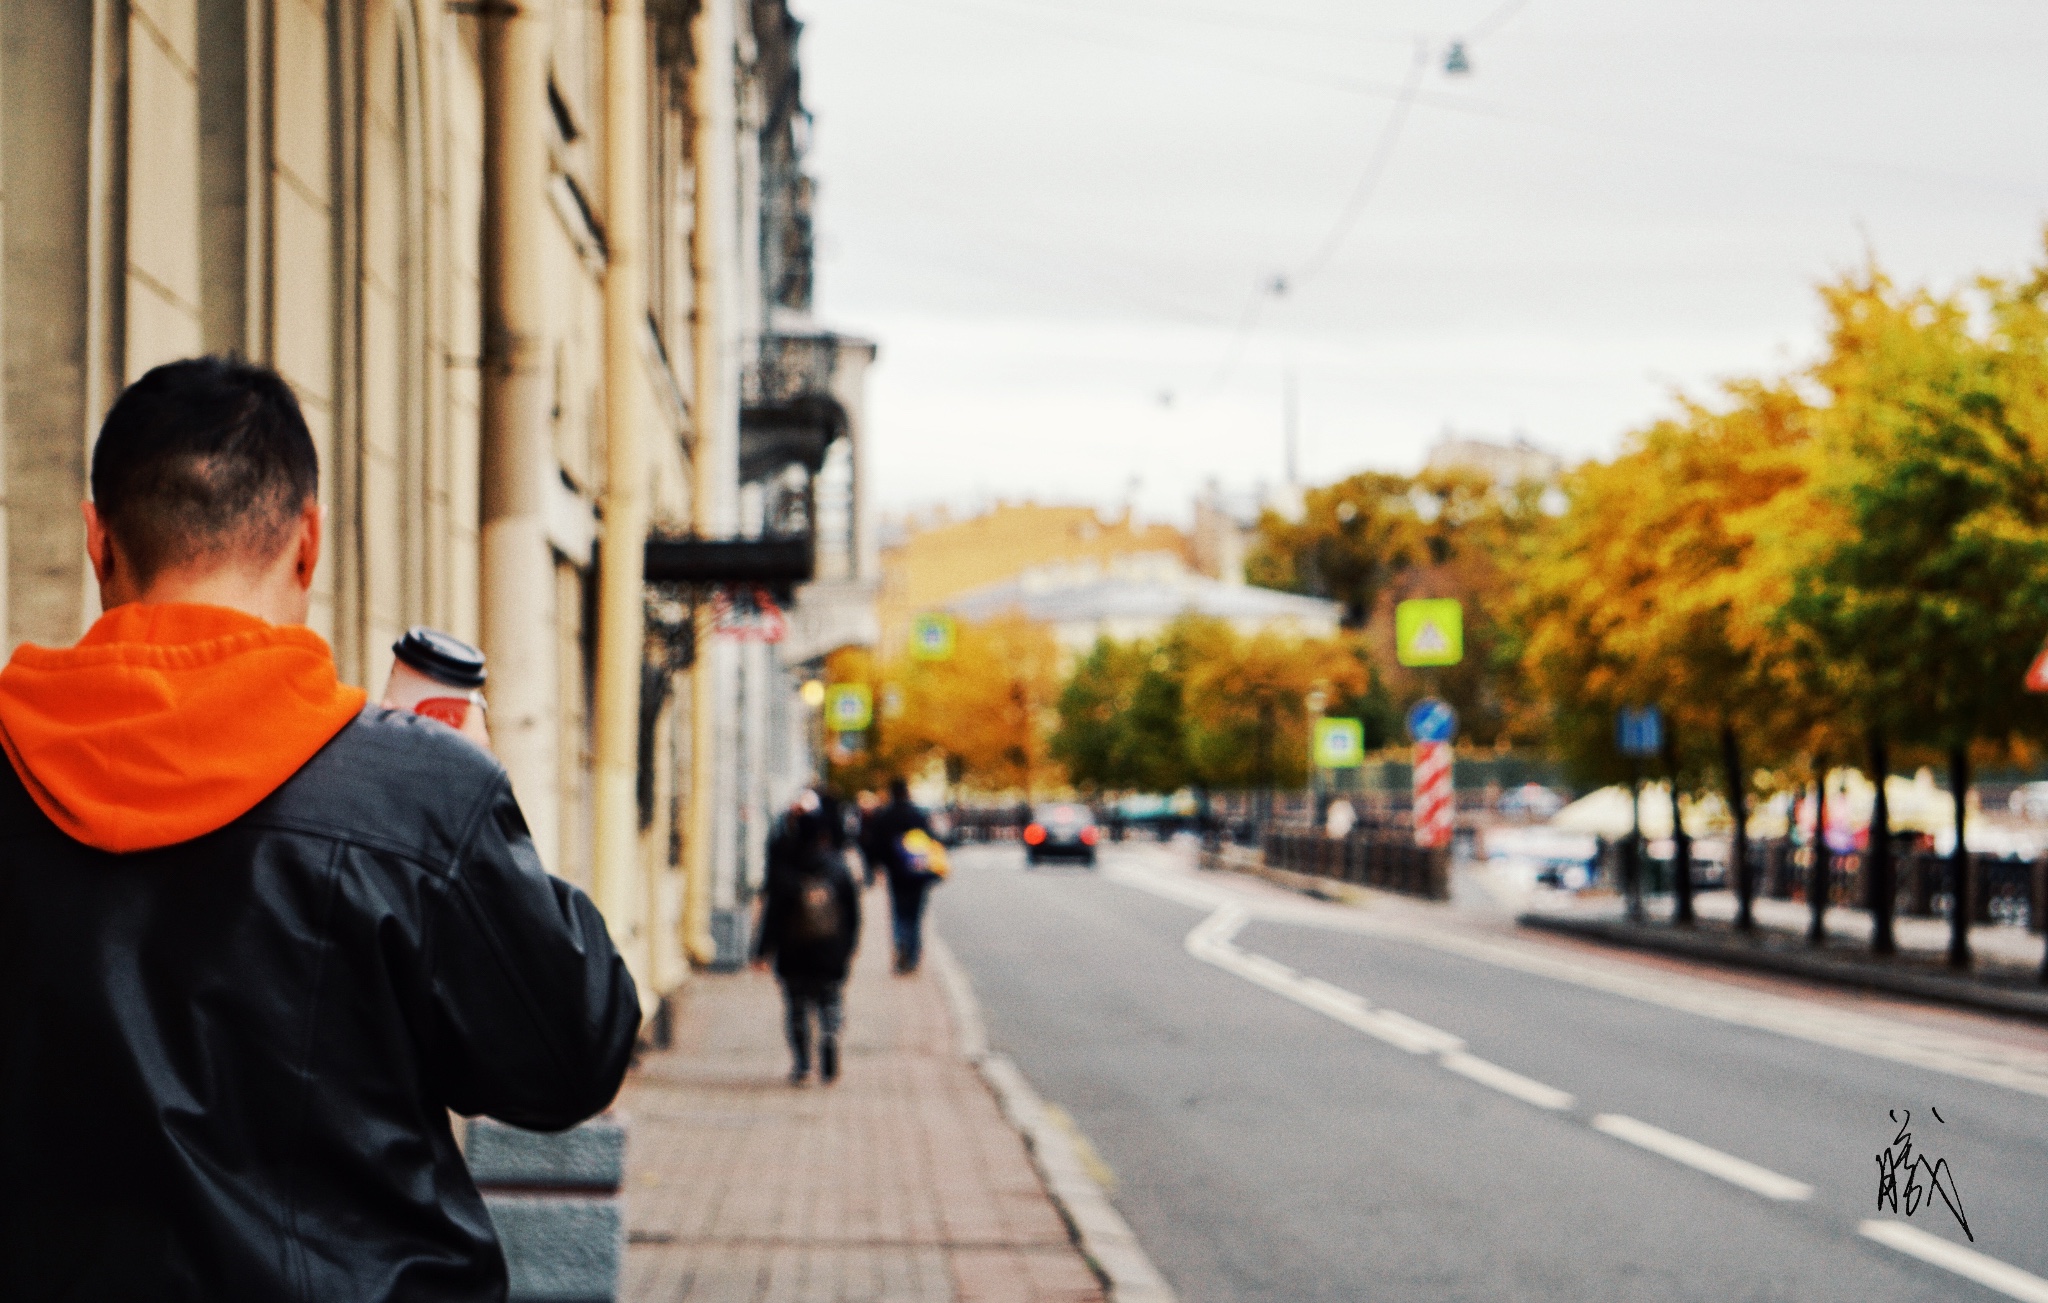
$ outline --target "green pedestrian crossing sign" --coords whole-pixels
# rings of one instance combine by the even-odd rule
[[[915,618],[912,625],[911,650],[913,657],[920,660],[937,661],[950,659],[954,653],[957,637],[956,623],[953,617],[942,613],[928,613]]]
[[[1314,756],[1316,767],[1325,769],[1356,768],[1362,764],[1364,748],[1363,728],[1360,719],[1324,717],[1316,720],[1314,734]]]
[[[1398,603],[1395,614],[1397,658],[1402,665],[1413,667],[1448,666],[1458,664],[1463,655],[1462,605],[1455,599],[1412,599]]]
[[[867,729],[872,721],[872,692],[865,684],[837,684],[828,687],[824,704],[825,719],[828,729],[838,733],[855,733]]]

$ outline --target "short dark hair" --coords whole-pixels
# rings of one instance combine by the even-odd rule
[[[910,795],[907,781],[900,776],[891,778],[889,782],[889,791],[892,801],[899,803],[909,803]]]
[[[145,584],[162,570],[214,557],[233,555],[271,557],[285,545],[294,521],[318,491],[318,455],[299,406],[288,384],[274,370],[235,359],[210,356],[162,364],[145,373],[119,396],[102,424],[91,458],[91,490],[97,513],[125,559]]]

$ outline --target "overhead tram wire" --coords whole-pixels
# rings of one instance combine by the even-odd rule
[[[1249,301],[1211,389],[1219,392],[1228,382],[1270,298],[1282,297],[1318,275],[1339,252],[1385,175],[1397,143],[1431,62],[1431,50],[1427,42],[1417,41],[1415,59],[1375,143],[1359,181],[1331,229],[1314,253],[1291,274],[1277,275],[1259,286]]]
[[[1280,34],[1310,34],[1328,38],[1333,35],[1328,23],[1276,20],[1269,14],[1254,14],[1176,4],[1147,6],[1129,3],[1104,4],[1089,0],[1074,4],[1068,0],[1007,0],[1011,4],[1043,11],[1092,18],[1178,25],[1183,27],[1202,26]],[[1414,31],[1400,32],[1389,29],[1358,30],[1341,33],[1344,40],[1388,44],[1408,44],[1418,38]]]
[[[1430,50],[1426,44],[1418,42],[1415,60],[1357,186],[1323,245],[1288,279],[1289,288],[1308,281],[1321,272],[1341,248],[1356,221],[1375,192],[1384,176],[1427,69],[1431,66]]]
[[[1394,148],[1422,86],[1422,79],[1431,64],[1431,51],[1427,40],[1417,39],[1416,59],[1396,96],[1393,109],[1352,196],[1326,240],[1313,256],[1290,276],[1277,276],[1256,290],[1244,311],[1211,391],[1220,391],[1229,379],[1263,313],[1268,297],[1280,297],[1321,272],[1338,252],[1384,176]],[[1489,37],[1527,4],[1527,0],[1504,0],[1451,48],[1461,55],[1464,47]]]
[[[1468,44],[1483,40],[1504,24],[1526,5],[1527,0],[1504,0],[1504,2],[1468,31],[1462,39]]]

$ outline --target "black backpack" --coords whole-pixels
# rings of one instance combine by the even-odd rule
[[[806,872],[797,879],[790,929],[793,940],[813,943],[837,939],[840,929],[840,910],[834,883],[825,873]]]

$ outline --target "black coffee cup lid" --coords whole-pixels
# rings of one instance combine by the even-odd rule
[[[480,688],[486,682],[485,655],[480,649],[443,632],[422,626],[414,626],[392,647],[396,657],[411,668],[447,686],[462,689]]]

